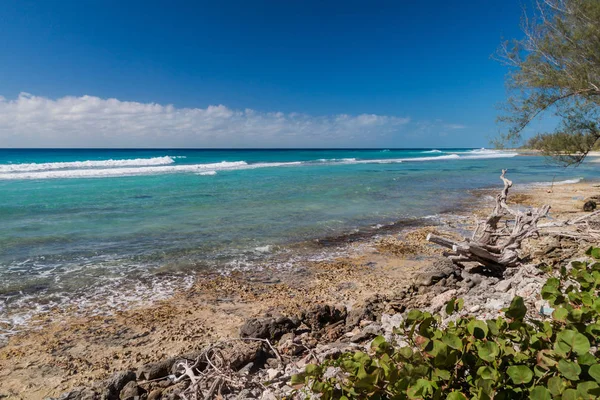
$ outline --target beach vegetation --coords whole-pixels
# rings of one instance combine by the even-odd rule
[[[554,115],[558,122],[554,132],[540,132],[530,145],[566,165],[579,164],[597,144],[600,134],[600,0],[535,0],[533,12],[525,12],[522,23],[524,38],[520,40],[504,41],[497,53],[497,58],[511,69],[507,77],[507,86],[511,96],[503,106],[503,114],[498,118],[503,124],[503,131],[496,142],[496,146],[521,143],[523,130],[537,117],[549,113]]]
[[[293,378],[293,383],[307,394],[319,394],[322,399],[444,399],[450,400],[471,399],[600,399],[600,362],[598,346],[600,342],[600,248],[589,248],[583,261],[574,261],[551,273],[541,291],[542,298],[547,301],[552,310],[551,316],[531,318],[522,298],[517,296],[503,314],[493,319],[483,320],[470,316],[456,317],[464,303],[458,298],[446,304],[445,312],[457,318],[442,326],[442,316],[416,310],[406,313],[403,324],[394,331],[402,342],[386,341],[381,335],[371,342],[369,352],[347,352],[335,359],[307,366],[305,372]]]

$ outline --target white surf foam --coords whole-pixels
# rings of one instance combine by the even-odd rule
[[[142,159],[144,158],[134,159],[126,159],[116,160],[112,159],[106,160],[92,160],[68,162],[36,163],[8,164],[4,164],[0,165],[0,173],[17,172],[48,171],[52,170],[71,169],[107,168],[129,167],[136,166],[143,166],[166,165],[174,163],[174,158],[167,156]]]
[[[576,178],[559,181],[551,182],[536,182],[532,185],[539,186],[566,185],[571,184],[575,184],[580,182],[584,179],[580,177],[581,178]]]
[[[372,159],[358,160],[354,158],[330,159],[320,159],[312,161],[274,162],[262,162],[250,164],[244,161],[224,161],[219,163],[170,165],[175,161],[169,156],[144,159],[90,161],[83,161],[37,164],[6,164],[0,165],[0,180],[91,178],[97,178],[182,173],[195,173],[201,175],[213,175],[220,171],[243,170],[249,169],[296,166],[306,166],[318,164],[335,165],[370,164],[388,164],[408,162],[421,162],[466,159],[480,159],[514,157],[519,154],[494,150],[481,149],[436,156],[406,158]]]
[[[146,175],[178,173],[201,173],[206,172],[210,173],[218,171],[264,168],[269,167],[275,167],[299,165],[303,162],[286,162],[264,163],[249,164],[243,161],[228,162],[224,161],[219,163],[178,165],[134,167],[122,168],[75,169],[71,170],[56,170],[25,172],[0,173],[0,180],[33,179],[84,178],[97,178]]]
[[[433,149],[434,150],[424,151],[421,153],[442,153],[442,151],[441,150]]]

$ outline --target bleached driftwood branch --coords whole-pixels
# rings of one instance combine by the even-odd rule
[[[515,210],[508,206],[506,202],[509,190],[514,183],[505,177],[507,171],[503,169],[500,177],[504,185],[503,190],[496,196],[496,204],[491,214],[483,221],[479,222],[471,238],[465,238],[461,241],[455,241],[431,234],[427,235],[427,240],[450,249],[445,255],[456,264],[462,265],[463,262],[476,262],[491,269],[495,272],[502,272],[505,268],[518,266],[520,262],[518,251],[524,239],[538,235],[538,221],[547,216],[550,206],[546,205],[539,208],[522,211]]]

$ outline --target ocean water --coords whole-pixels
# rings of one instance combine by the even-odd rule
[[[151,300],[166,295],[190,282],[194,273],[257,268],[278,254],[293,252],[299,244],[399,221],[433,216],[453,209],[474,189],[501,186],[498,176],[502,168],[509,168],[509,178],[518,184],[560,182],[565,184],[583,179],[598,179],[598,164],[586,163],[575,169],[554,166],[541,157],[519,156],[514,153],[479,149],[271,150],[0,150],[0,334],[15,331],[33,315],[58,307],[118,308],[142,298]]]

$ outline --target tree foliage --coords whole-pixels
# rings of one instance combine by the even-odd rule
[[[417,310],[409,311],[397,332],[407,344],[401,345],[387,342],[382,336],[373,339],[370,352],[349,352],[319,365],[309,364],[304,373],[293,378],[292,383],[303,387],[306,394],[319,394],[321,399],[444,399],[448,400],[471,399],[541,399],[600,399],[600,296],[600,248],[590,248],[587,253],[590,261],[573,262],[567,267],[562,267],[558,274],[548,279],[542,290],[541,296],[553,307],[552,317],[542,321],[527,318],[527,311],[522,298],[516,296],[502,317],[483,321],[473,317],[459,318],[443,327],[439,316]],[[451,300],[446,307],[446,312],[450,314],[462,308],[461,300]]]
[[[600,136],[600,0],[536,0],[533,13],[524,17],[523,23],[524,39],[504,42],[498,52],[498,58],[510,67],[507,83],[511,95],[504,107],[505,114],[498,118],[508,126],[496,144],[519,143],[524,128],[535,118],[545,112],[554,112],[561,120],[554,132],[544,134],[537,144],[545,154],[556,157],[565,164],[580,163],[598,140]]]

